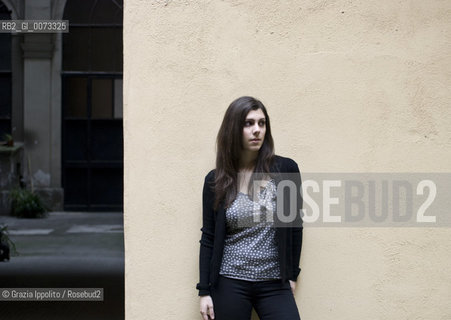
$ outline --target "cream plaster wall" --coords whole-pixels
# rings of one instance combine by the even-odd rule
[[[451,1],[447,0],[390,0],[226,1],[158,1],[126,0],[124,12],[124,102],[125,163],[126,319],[200,319],[196,284],[198,280],[198,259],[201,219],[201,192],[204,175],[214,166],[215,137],[225,110],[232,100],[242,95],[256,96],[268,107],[277,153],[295,159],[303,172],[451,172],[451,90]],[[397,319],[451,319],[451,230],[444,228],[324,228],[306,228],[296,298],[302,319]]]

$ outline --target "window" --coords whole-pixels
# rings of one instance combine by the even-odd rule
[[[68,0],[63,19],[69,20],[69,33],[63,34],[62,109],[63,139],[62,150],[63,182],[65,205],[65,210],[76,210],[99,211],[109,210],[119,211],[123,210],[123,146],[122,101],[122,77],[123,51],[122,36],[123,2],[118,0],[98,0],[90,1]]]

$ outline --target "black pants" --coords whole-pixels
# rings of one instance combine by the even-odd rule
[[[215,316],[215,320],[250,320],[253,306],[261,320],[300,320],[299,314],[294,297],[291,291],[290,285],[288,279],[283,285],[280,280],[260,281],[256,282],[229,278],[219,275],[217,287],[211,289],[211,294]]]

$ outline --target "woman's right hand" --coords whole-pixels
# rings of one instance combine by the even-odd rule
[[[200,299],[200,311],[202,318],[202,320],[208,320],[213,319],[215,318],[214,313],[213,304],[212,299],[210,295],[205,295],[207,296],[201,296]]]

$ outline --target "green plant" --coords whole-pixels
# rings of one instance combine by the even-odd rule
[[[19,254],[14,243],[10,238],[7,230],[8,226],[6,225],[0,225],[0,244],[4,244],[9,247],[11,248],[12,252],[14,255],[18,255]]]
[[[26,189],[15,188],[10,192],[12,211],[12,215],[17,217],[26,218],[41,218],[45,216],[48,210],[42,202],[38,195]]]
[[[6,142],[6,145],[9,146],[13,146],[14,144],[13,138],[12,135],[8,134],[5,134],[4,133],[3,138]]]

